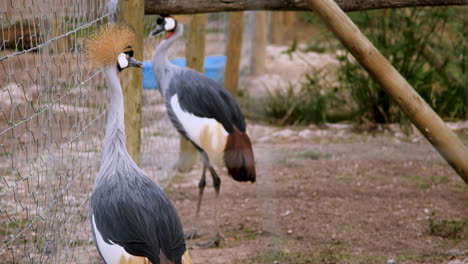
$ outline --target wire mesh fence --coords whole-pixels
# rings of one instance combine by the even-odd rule
[[[30,0],[16,1],[9,0],[0,2],[0,210],[0,263],[101,263],[94,247],[88,222],[88,200],[99,168],[107,107],[107,89],[101,72],[88,66],[81,50],[84,39],[100,25],[109,21],[105,0],[44,0],[40,1]],[[178,135],[168,121],[159,91],[145,89],[142,113],[143,119],[141,165],[149,176],[164,185],[173,174],[178,157]],[[223,55],[226,40],[227,14],[215,14],[210,16],[207,26],[207,55]],[[145,60],[149,60],[161,38],[145,38]],[[171,58],[184,57],[185,42],[181,40],[173,50]],[[149,32],[155,24],[156,16],[145,16],[145,31]]]
[[[88,68],[80,49],[84,38],[100,24],[106,22],[108,16],[102,2],[93,0],[83,1],[2,1],[0,20],[0,61],[1,65],[0,126],[0,253],[3,263],[89,263],[90,256],[97,256],[95,252],[89,250],[90,239],[87,218],[88,196],[98,168],[105,116],[106,90],[100,73]]]

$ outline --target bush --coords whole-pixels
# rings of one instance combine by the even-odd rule
[[[464,27],[464,9],[455,7],[439,7],[435,8],[413,8],[377,10],[349,13],[351,18],[368,38],[424,99],[443,119],[465,119],[468,115],[468,86],[464,82],[465,74],[468,63],[468,49],[464,35],[468,29]],[[402,124],[406,132],[410,132],[410,122],[401,110],[372,78],[362,66],[356,62],[349,52],[342,52],[338,57],[340,64],[337,71],[339,83],[333,87],[329,84],[319,84],[320,75],[307,76],[306,82],[299,88],[290,87],[285,91],[278,91],[269,95],[265,101],[264,115],[282,125],[331,122],[346,119],[363,119],[378,123],[391,123],[396,122]],[[336,49],[343,49],[342,45],[337,43],[336,39],[312,12],[299,13],[299,19],[304,23],[311,23],[321,33],[314,37],[314,42],[303,51],[328,52],[336,53]],[[298,44],[294,43],[286,53],[294,52],[297,48]],[[460,47],[466,47],[464,53]]]
[[[371,11],[352,13],[351,17],[361,30],[435,111],[443,118],[456,119],[465,118],[467,114],[466,96],[463,81],[463,75],[465,71],[464,61],[466,60],[466,53],[460,51],[457,47],[463,46],[463,10],[456,8],[414,8]],[[366,71],[346,52],[340,59],[339,78],[342,88],[350,90],[358,107],[357,111],[359,116],[364,116],[368,119],[377,123],[402,122],[407,122],[406,118],[399,109],[383,91],[379,85],[373,81]]]
[[[321,124],[330,121],[335,121],[342,117],[329,110],[339,108],[339,105],[343,105],[343,99],[341,99],[336,88],[328,90],[329,87],[323,87],[319,84],[320,74],[315,75],[306,75],[306,80],[302,85],[300,89],[296,89],[291,85],[285,90],[279,90],[269,93],[265,101],[264,114],[266,116],[275,123],[282,125],[303,125],[312,123]]]

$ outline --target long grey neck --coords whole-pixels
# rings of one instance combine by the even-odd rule
[[[123,157],[129,157],[126,147],[126,143],[124,119],[124,101],[123,94],[116,67],[109,67],[104,69],[104,73],[109,91],[110,102],[106,127],[106,132],[104,145],[102,165],[119,155]]]
[[[171,72],[169,70],[172,68],[176,68],[177,66],[170,63],[167,56],[168,50],[183,34],[184,29],[182,24],[178,24],[172,36],[162,41],[157,48],[155,53],[153,56],[153,69],[155,72],[157,81],[162,90],[167,87],[163,84],[165,80]]]

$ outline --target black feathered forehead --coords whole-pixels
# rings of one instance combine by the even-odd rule
[[[128,45],[130,46],[127,46],[124,52],[122,52],[130,56],[131,57],[135,56],[134,55],[134,51],[132,47],[133,46]]]
[[[156,23],[159,25],[159,24],[163,24],[164,22],[164,18],[169,17],[171,16],[167,14],[161,14],[157,19]]]

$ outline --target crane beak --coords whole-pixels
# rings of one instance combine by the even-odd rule
[[[150,32],[150,36],[156,36],[160,34],[165,31],[164,26],[160,24],[158,24],[156,28],[155,30],[154,28],[154,30]]]
[[[132,57],[131,56],[128,60],[128,67],[136,67],[141,68],[143,67],[143,63],[137,60]]]

